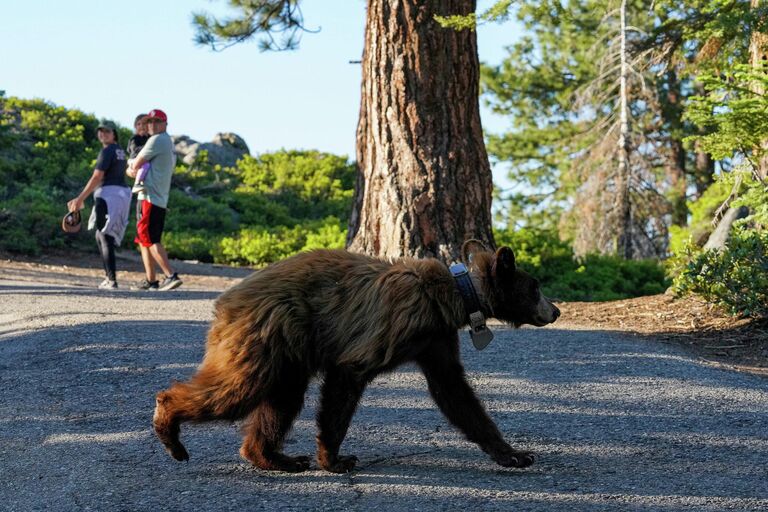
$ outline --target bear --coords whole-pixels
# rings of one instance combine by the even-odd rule
[[[309,380],[319,375],[322,379],[317,413],[316,460],[319,467],[333,473],[351,472],[358,458],[338,453],[364,389],[377,376],[407,362],[415,362],[424,374],[433,400],[450,422],[501,466],[523,468],[534,463],[534,453],[513,448],[506,442],[467,381],[460,358],[458,330],[469,323],[469,313],[451,270],[438,259],[402,259],[387,261],[342,250],[317,250],[298,254],[257,271],[223,293],[215,302],[215,317],[208,332],[204,357],[195,375],[188,382],[178,382],[157,394],[153,423],[156,434],[174,460],[188,460],[189,455],[179,439],[181,422],[245,419],[240,455],[260,469],[297,472],[310,468],[309,456],[290,456],[282,452],[283,441],[302,407]],[[561,312],[541,291],[537,280],[516,266],[513,250],[503,246],[496,251],[479,249],[469,254],[462,250],[465,260],[471,258],[468,271],[482,314],[518,326],[525,324],[541,326],[554,322]]]

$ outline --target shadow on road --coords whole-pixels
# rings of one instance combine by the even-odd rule
[[[219,296],[220,292],[197,290],[186,290],[182,288],[165,292],[153,291],[131,290],[129,288],[113,290],[100,290],[92,287],[58,286],[47,284],[36,285],[32,284],[15,284],[7,285],[0,284],[0,297],[4,294],[15,295],[54,296],[71,296],[75,301],[79,297],[97,297],[106,299],[117,298],[126,298],[157,301],[176,300],[205,300],[214,299]]]
[[[422,375],[411,365],[372,382],[354,418],[342,450],[359,456],[359,467],[347,476],[314,471],[294,475],[261,472],[238,458],[239,425],[220,422],[183,426],[182,436],[192,457],[188,464],[171,461],[149,430],[156,392],[193,374],[202,357],[207,321],[129,321],[107,320],[0,336],[0,437],[3,454],[0,475],[14,475],[14,488],[0,491],[3,502],[41,508],[56,503],[75,503],[93,508],[170,509],[220,510],[234,508],[256,509],[453,510],[457,508],[543,510],[713,510],[768,507],[768,488],[765,484],[768,443],[764,429],[768,415],[768,392],[763,379],[712,368],[672,347],[601,332],[546,329],[499,330],[489,349],[476,353],[465,338],[462,347],[468,377],[507,439],[516,446],[536,451],[538,463],[525,471],[500,468],[450,426],[431,401]],[[307,393],[306,406],[285,446],[288,453],[314,454],[316,384]],[[14,286],[14,293],[94,296],[98,291]],[[171,294],[147,294],[146,300],[214,298],[215,293],[179,292]]]

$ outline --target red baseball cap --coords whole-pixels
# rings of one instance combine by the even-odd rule
[[[165,122],[167,122],[167,116],[162,110],[158,109],[151,109],[147,115],[147,118],[152,119],[159,119]]]

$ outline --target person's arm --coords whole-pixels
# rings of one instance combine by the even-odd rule
[[[67,203],[68,208],[70,212],[77,211],[83,209],[85,199],[97,188],[102,184],[105,172],[99,169],[94,169],[94,170],[91,176],[83,190],[78,196]]]
[[[143,157],[141,152],[136,158],[130,161],[130,167],[126,170],[126,174],[131,178],[135,178],[138,171],[147,160]]]
[[[151,161],[157,153],[157,149],[155,147],[156,136],[152,136],[146,143],[136,157],[132,161],[129,169],[127,169],[126,174],[130,177],[135,178],[138,171],[144,164]]]

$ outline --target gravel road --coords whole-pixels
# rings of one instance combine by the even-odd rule
[[[187,379],[200,360],[216,290],[190,286],[171,293],[111,292],[5,272],[0,280],[0,510],[209,511],[273,510],[428,511],[465,509],[487,511],[768,510],[768,379],[715,367],[670,345],[604,332],[553,328],[512,330],[496,328],[497,339],[483,352],[476,352],[465,335],[462,350],[468,376],[510,442],[538,452],[538,463],[524,470],[503,469],[454,431],[430,400],[423,377],[412,366],[375,380],[366,393],[341,450],[358,455],[360,463],[352,474],[336,475],[314,470],[299,474],[277,474],[256,470],[239,457],[239,424],[215,423],[183,426],[182,437],[192,459],[184,464],[170,459],[150,430],[155,393],[175,379]],[[287,442],[288,453],[313,454],[317,386],[307,392],[306,406]]]

